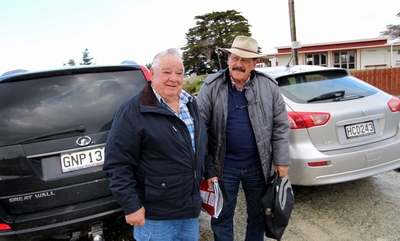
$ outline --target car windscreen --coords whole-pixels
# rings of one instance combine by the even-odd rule
[[[66,130],[80,130],[84,129],[86,134],[102,131],[106,131],[110,128],[114,113],[124,100],[141,91],[146,82],[140,70],[106,72],[66,75],[33,79],[22,81],[0,83],[0,146],[11,145],[40,136],[49,135],[49,138],[57,138],[51,133],[67,133]]]
[[[282,94],[293,102],[300,103],[330,102],[335,101],[342,101],[366,97],[367,96],[372,95],[378,92],[376,88],[354,77],[343,72],[333,71],[313,72],[289,75],[276,78]]]

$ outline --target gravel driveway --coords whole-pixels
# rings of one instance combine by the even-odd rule
[[[294,186],[295,200],[295,204],[289,224],[281,240],[282,241],[391,241],[400,240],[400,172],[390,171],[375,176],[355,181],[331,185],[306,187],[300,186]],[[236,210],[234,223],[235,227],[235,241],[240,241],[244,240],[246,215],[243,191],[240,191]],[[201,241],[213,241],[208,215],[202,212],[200,218]],[[271,241],[272,239],[265,238],[265,240]]]
[[[295,203],[291,218],[281,241],[400,241],[400,172],[390,171],[367,178],[355,181],[331,185],[306,187],[294,185]],[[235,236],[235,241],[243,241],[245,232],[245,221],[246,217],[243,191],[240,191],[234,220]],[[106,231],[106,241],[132,241],[132,228],[122,220]],[[200,222],[200,241],[212,241],[213,238],[208,214],[202,212],[199,218]],[[274,240],[265,238],[265,241],[272,241]]]

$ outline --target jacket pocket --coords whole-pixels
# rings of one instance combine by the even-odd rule
[[[173,176],[162,176],[158,177],[154,176],[145,176],[145,200],[151,202],[164,200],[175,199],[179,200],[182,192],[183,184],[183,175],[175,175]]]

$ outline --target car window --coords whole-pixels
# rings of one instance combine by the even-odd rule
[[[121,71],[116,72],[92,73],[33,79],[28,81],[24,81],[1,83],[0,94],[0,146],[14,144],[20,141],[37,136],[83,126],[87,129],[85,133],[90,133],[109,130],[114,113],[121,103],[131,96],[137,93],[143,88],[145,81],[141,71]]]
[[[315,72],[298,74],[276,78],[281,91],[284,96],[297,103],[307,103],[310,99],[329,93],[339,91],[344,91],[344,96],[348,97],[341,100],[349,100],[356,96],[360,98],[368,96],[377,93],[377,90],[373,87],[364,83],[364,82],[342,72],[330,71],[323,71],[321,72]],[[332,102],[332,99],[320,100],[326,102]]]

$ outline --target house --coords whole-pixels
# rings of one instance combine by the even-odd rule
[[[352,70],[358,70],[378,68],[392,68],[400,67],[400,41],[390,41],[386,38],[372,38],[370,39],[352,40],[348,41],[332,42],[313,44],[308,44],[302,45],[297,48],[298,64],[314,65],[318,65],[330,67],[340,67]],[[292,46],[284,46],[282,47],[275,47],[278,52],[276,53],[266,55],[270,61],[272,66],[285,66],[291,61],[292,53]]]

